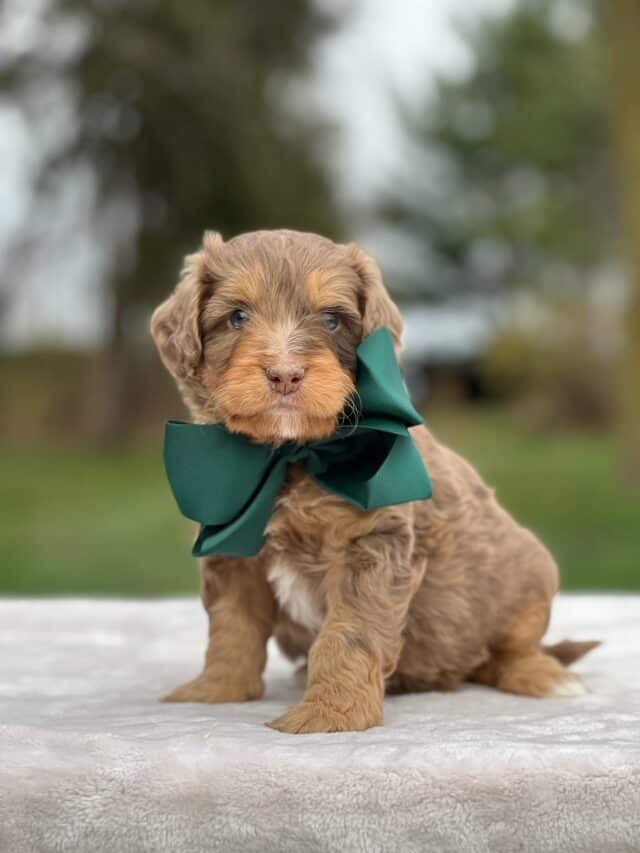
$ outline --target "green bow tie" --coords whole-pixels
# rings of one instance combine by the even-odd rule
[[[265,530],[290,463],[302,462],[311,478],[324,489],[365,510],[432,497],[431,484],[423,462],[406,428],[423,422],[409,400],[388,330],[380,328],[364,340],[357,349],[357,387],[360,408],[357,426],[340,426],[330,438],[301,445],[288,443],[280,447],[256,444],[218,424],[198,425],[175,421],[166,423],[164,459],[169,482],[180,510],[188,518],[200,522],[201,529],[193,548],[193,555],[198,557],[213,553],[243,557],[257,555],[265,540]]]

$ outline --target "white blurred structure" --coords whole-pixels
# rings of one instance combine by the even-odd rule
[[[419,404],[428,396],[430,379],[435,372],[456,377],[463,394],[468,394],[474,385],[476,369],[506,318],[506,311],[488,301],[470,300],[460,300],[452,303],[428,305],[420,304],[403,308],[404,328],[402,363],[407,382],[415,402]]]

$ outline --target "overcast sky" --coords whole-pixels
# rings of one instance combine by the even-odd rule
[[[359,0],[354,14],[344,29],[325,41],[318,55],[317,84],[322,105],[327,112],[337,117],[344,130],[342,144],[336,165],[348,197],[358,197],[376,188],[393,169],[398,157],[400,139],[390,99],[390,91],[396,91],[409,98],[422,96],[430,88],[435,74],[464,75],[469,69],[469,56],[456,30],[456,22],[463,22],[481,13],[503,11],[512,5],[512,0],[410,0]],[[340,8],[340,0],[319,0],[326,6]]]
[[[388,93],[393,90],[409,98],[423,94],[429,87],[435,73],[464,74],[470,61],[453,23],[487,11],[501,11],[511,5],[511,0],[428,0],[359,0],[346,26],[323,42],[318,50],[313,91],[323,110],[341,126],[336,150],[329,153],[343,201],[356,204],[372,194],[388,174],[392,174],[400,153],[400,139]],[[58,338],[80,343],[94,340],[100,329],[100,302],[90,270],[91,256],[81,244],[75,252],[65,254],[54,284],[37,294],[29,288],[17,299],[10,333],[15,344],[26,344],[36,337]],[[24,187],[34,144],[28,137],[15,112],[8,109],[0,111],[0,252],[4,235],[23,213]],[[328,7],[343,8],[343,0],[317,0]],[[13,3],[13,8],[25,12],[26,5]]]

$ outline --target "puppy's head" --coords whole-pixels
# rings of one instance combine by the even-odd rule
[[[163,362],[176,379],[191,410],[199,422],[222,422],[230,431],[242,433],[259,442],[277,444],[292,440],[301,443],[331,435],[354,390],[356,349],[361,340],[381,325],[388,328],[398,349],[403,325],[398,311],[386,292],[376,263],[354,244],[338,245],[316,235],[287,231],[266,231],[244,234],[225,243],[217,233],[206,232],[201,250],[187,257],[181,279],[172,296],[155,310],[150,328]]]

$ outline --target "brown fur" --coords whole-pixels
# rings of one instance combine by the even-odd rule
[[[307,689],[301,702],[269,725],[286,732],[323,732],[364,729],[382,723],[384,693],[435,689],[454,690],[464,679],[531,696],[546,696],[569,689],[577,679],[563,667],[589,649],[592,643],[541,647],[558,581],[555,562],[541,543],[509,517],[474,470],[421,426],[411,431],[433,480],[434,499],[364,513],[317,486],[300,467],[292,467],[268,527],[268,541],[258,557],[243,560],[211,556],[201,560],[202,598],[210,619],[210,638],[203,674],[166,697],[174,701],[235,702],[261,696],[266,641],[273,633],[289,657],[307,656]],[[151,327],[163,361],[175,377],[196,422],[219,422],[260,442],[304,441],[331,433],[354,391],[355,348],[362,338],[384,324],[390,329],[399,350],[402,327],[400,315],[388,296],[375,262],[354,245],[339,246],[315,235],[278,231],[243,235],[225,244],[218,235],[206,234],[202,250],[188,257],[178,289],[154,314]],[[265,378],[266,368],[293,366],[306,372],[291,405],[284,406]],[[239,307],[250,314],[243,328],[234,328],[229,318]],[[340,327],[332,332],[324,324],[327,310],[339,317]]]

